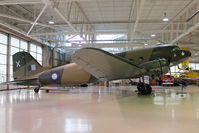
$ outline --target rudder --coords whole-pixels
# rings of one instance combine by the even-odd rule
[[[22,51],[24,52],[19,52],[13,55],[13,70],[14,80],[18,80],[31,78],[34,77],[34,76],[42,71],[43,71],[43,67],[27,52],[26,52]]]

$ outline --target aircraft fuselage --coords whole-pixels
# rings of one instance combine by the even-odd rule
[[[149,64],[145,65],[145,67],[149,67],[155,64],[151,61],[162,59],[164,59],[171,65],[176,65],[185,60],[192,55],[191,54],[190,52],[186,50],[180,50],[178,46],[169,44],[167,45],[161,45],[145,48],[129,51],[116,54],[116,55],[129,60],[139,65],[146,64],[147,62],[151,62],[153,64]],[[86,71],[80,66],[75,63],[71,63],[71,64],[64,65],[59,67],[48,70],[45,71],[40,74],[39,79],[40,84],[44,85],[51,84],[68,84],[66,85],[82,84],[97,81],[97,79],[89,73]],[[169,66],[165,68],[168,69]]]

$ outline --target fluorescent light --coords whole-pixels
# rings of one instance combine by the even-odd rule
[[[53,21],[53,16],[51,16],[51,18],[48,22],[48,24],[52,24],[51,25],[56,23]]]
[[[55,24],[55,22],[51,20],[47,22],[50,24]]]
[[[166,13],[164,13],[164,17],[163,17],[162,21],[166,22],[169,21],[168,16],[167,18]]]
[[[83,45],[78,45],[80,47]]]
[[[149,43],[144,43],[145,46],[149,45],[147,44]]]
[[[161,20],[165,22],[169,21],[170,20],[166,17],[165,17]]]
[[[151,37],[155,37],[157,35],[155,34],[151,34]]]

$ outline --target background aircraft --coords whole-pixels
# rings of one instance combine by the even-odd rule
[[[13,62],[14,82],[18,84],[25,85],[39,85],[34,90],[37,94],[41,86],[56,84],[63,85],[73,85],[90,83],[98,81],[107,81],[119,79],[142,78],[142,82],[138,83],[137,87],[140,94],[151,94],[152,90],[150,85],[144,83],[144,75],[154,76],[158,76],[164,74],[168,72],[170,66],[176,65],[190,57],[191,55],[190,51],[186,50],[181,50],[178,46],[169,44],[162,45],[158,45],[150,47],[129,51],[116,54],[112,54],[108,52],[99,49],[93,48],[87,48],[81,49],[71,56],[74,63],[72,63],[47,70],[40,65],[29,53],[25,52],[19,52],[13,55]]]

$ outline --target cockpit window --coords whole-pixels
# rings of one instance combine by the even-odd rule
[[[172,50],[174,51],[179,50],[181,49],[178,47],[174,47]]]

